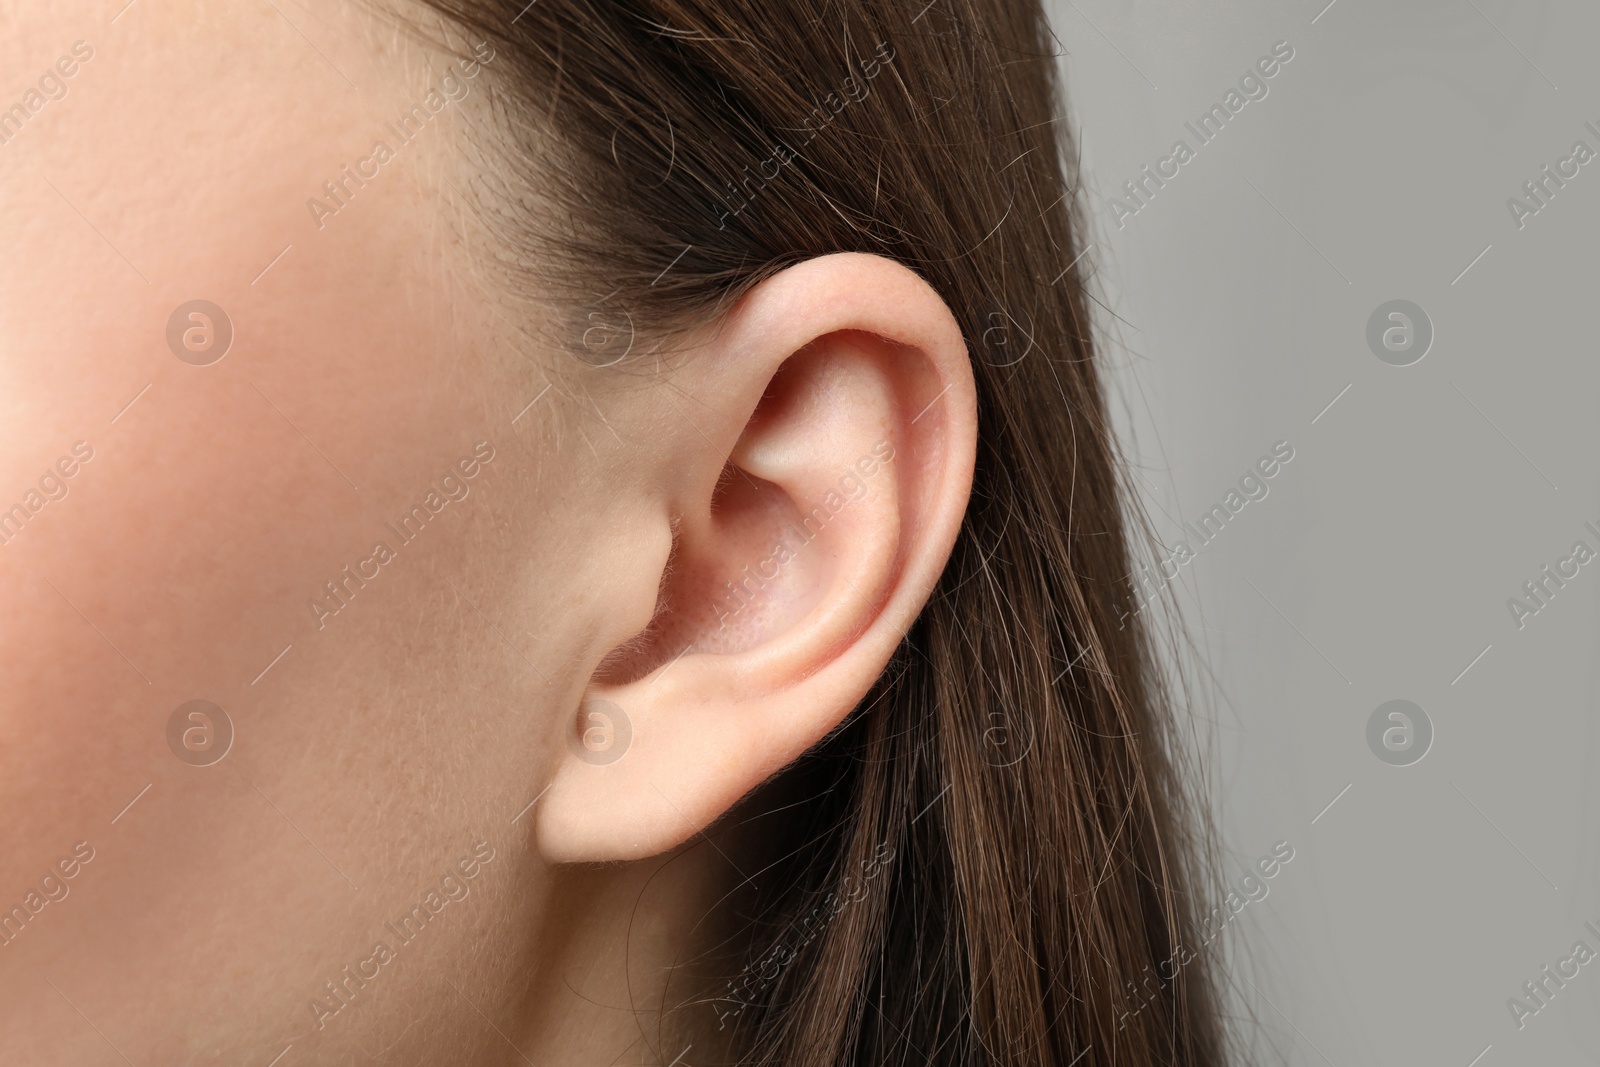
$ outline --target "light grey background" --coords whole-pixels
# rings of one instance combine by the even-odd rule
[[[1221,938],[1241,1011],[1260,1020],[1259,1059],[1301,1065],[1566,1065],[1600,1061],[1600,959],[1586,966],[1519,1030],[1506,1002],[1582,939],[1600,953],[1597,871],[1594,728],[1600,560],[1588,565],[1519,630],[1506,602],[1581,539],[1599,552],[1600,450],[1596,424],[1600,158],[1586,166],[1519,230],[1506,201],[1581,140],[1600,153],[1600,68],[1600,6],[1575,0],[1225,0],[1052,0],[1094,229],[1087,255],[1125,432],[1158,537],[1170,545],[1279,439],[1292,443],[1296,456],[1177,578],[1178,595],[1211,670],[1212,789],[1234,878],[1283,838],[1297,854]],[[1281,39],[1296,50],[1262,99],[1250,103],[1119,231],[1108,198],[1167,152],[1197,118]],[[1432,351],[1412,367],[1386,366],[1366,347],[1366,320],[1377,305],[1400,297],[1420,304],[1436,328]],[[1411,767],[1386,766],[1366,746],[1366,721],[1377,706],[1396,697],[1417,702],[1434,724],[1432,751]]]

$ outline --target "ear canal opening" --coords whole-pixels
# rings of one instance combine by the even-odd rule
[[[663,620],[669,616],[671,608],[672,579],[679,563],[681,543],[678,520],[674,520],[671,547],[659,581],[654,610],[648,623],[636,634],[608,652],[596,668],[593,680],[602,685],[623,685],[648,675],[665,661],[659,651],[663,644]]]
[[[768,548],[792,506],[782,489],[728,461],[719,473],[708,507],[711,525],[699,527],[712,541],[695,538],[685,544],[680,522],[674,522],[672,547],[662,574],[651,620],[641,631],[609,652],[596,670],[595,681],[603,685],[625,685],[645,677],[691,651],[729,653],[754,643],[769,613],[762,594],[767,584],[740,577],[739,563],[757,561]]]

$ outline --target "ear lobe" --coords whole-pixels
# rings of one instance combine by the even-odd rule
[[[709,825],[740,798],[836,728],[869,690],[934,586],[952,547],[968,497],[976,442],[975,394],[965,347],[950,311],[927,284],[904,268],[876,256],[840,255],[807,262],[757,286],[713,344],[686,366],[692,395],[744,397],[732,415],[738,438],[725,458],[701,450],[700,468],[661,473],[674,490],[675,544],[651,627],[598,669],[566,736],[560,765],[537,816],[540,848],[552,862],[638,858],[670,849]]]

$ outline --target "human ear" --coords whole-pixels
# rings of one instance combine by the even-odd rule
[[[658,405],[647,439],[630,452],[623,492],[637,495],[626,537],[603,540],[608,580],[591,609],[598,618],[651,619],[643,631],[620,635],[593,669],[583,700],[551,740],[555,770],[536,817],[539,849],[552,863],[628,859],[660,854],[702,831],[745,795],[839,726],[874,684],[932,591],[954,544],[970,493],[976,446],[976,399],[967,350],[954,316],[933,288],[911,270],[881,257],[851,253],[810,259],[767,279],[744,296],[714,333],[686,354],[672,381],[637,389],[632,403]],[[586,730],[603,745],[618,735],[590,731],[595,707],[626,721],[626,749],[598,753],[585,746]]]

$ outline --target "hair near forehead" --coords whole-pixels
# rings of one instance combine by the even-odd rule
[[[425,5],[471,42],[489,44],[495,139],[474,184],[506,282],[552,301],[568,349],[586,364],[625,370],[675,329],[712,321],[761,280],[808,258],[839,252],[876,253],[914,269],[944,298],[964,332],[977,382],[980,431],[973,497],[940,585],[867,699],[836,733],[728,817],[759,824],[768,863],[719,920],[727,938],[697,963],[698,991],[665,1013],[716,1021],[737,1063],[813,1067],[865,1064],[1221,1065],[1226,1043],[1212,966],[1195,933],[1211,901],[1206,824],[1187,784],[1187,722],[1157,667],[1156,641],[1130,598],[1130,540],[1146,541],[1116,449],[1085,305],[1073,152],[1058,86],[1062,49],[1033,0],[431,0]]]

